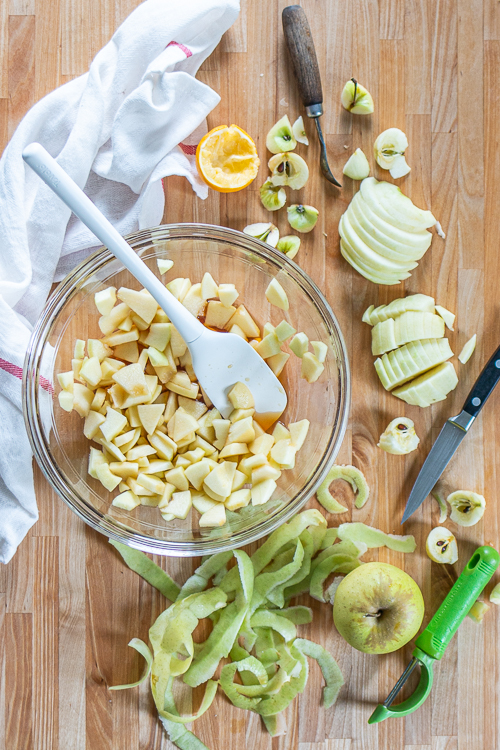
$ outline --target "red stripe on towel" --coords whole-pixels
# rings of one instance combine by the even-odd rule
[[[1,358],[0,359],[0,368],[17,378],[22,380],[23,376],[23,372],[22,368]],[[52,384],[44,377],[40,375],[39,382],[43,389],[51,393],[54,391]]]
[[[172,46],[176,46],[180,48],[183,51],[187,58],[191,57],[193,54],[191,50],[187,47],[181,43],[179,43],[175,41],[171,41],[167,46],[168,47]]]
[[[179,145],[182,151],[187,155],[196,155],[197,145],[188,145],[181,143]]]

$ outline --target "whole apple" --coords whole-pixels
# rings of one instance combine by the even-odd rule
[[[336,628],[350,645],[362,652],[377,654],[388,653],[399,649],[412,639],[419,629],[424,616],[424,604],[421,592],[415,581],[406,573],[395,566],[384,563],[374,562],[363,564],[345,576],[336,590],[333,609],[333,617]]]

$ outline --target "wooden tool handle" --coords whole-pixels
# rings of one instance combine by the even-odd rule
[[[293,5],[283,8],[282,19],[284,34],[296,77],[298,82],[299,90],[304,106],[308,107],[322,103],[323,99],[320,75],[317,58],[309,24],[303,8],[298,5]]]

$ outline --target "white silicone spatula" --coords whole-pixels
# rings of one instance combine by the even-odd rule
[[[150,293],[168,316],[187,344],[191,355],[194,370],[200,384],[210,399],[223,416],[227,417],[233,408],[226,396],[237,381],[246,384],[254,397],[256,414],[261,416],[262,422],[274,421],[286,409],[287,397],[284,388],[260,355],[243,339],[235,334],[214,332],[208,329],[198,320],[175,298],[149,269],[112,225],[68,175],[39,143],[32,143],[23,150],[23,158],[27,163]],[[276,415],[270,420],[270,415]]]

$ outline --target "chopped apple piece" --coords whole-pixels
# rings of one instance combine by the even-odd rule
[[[265,295],[268,301],[273,305],[285,311],[289,310],[289,302],[285,291],[278,281],[274,277],[269,284],[266,290]]]
[[[227,510],[234,511],[240,508],[245,507],[250,503],[251,497],[251,493],[250,489],[240,489],[236,491],[233,491],[227,499],[224,504]]]
[[[87,349],[90,357],[97,357],[100,363],[107,357],[111,356],[113,352],[111,348],[104,344],[102,340],[98,339],[89,339],[87,342]]]
[[[152,323],[148,330],[147,335],[144,342],[145,346],[153,347],[162,353],[170,341],[171,337],[172,327],[172,323]]]
[[[117,476],[121,477],[122,479],[126,479],[130,477],[137,479],[139,472],[139,467],[137,462],[127,462],[129,461],[120,462],[111,462],[109,465],[111,472]]]
[[[251,487],[251,500],[253,506],[262,505],[270,500],[277,486],[276,481],[271,479],[268,479],[258,484]]]
[[[195,317],[201,314],[204,310],[206,302],[201,293],[201,283],[198,283],[191,286],[182,301],[183,306]]]
[[[233,423],[230,428],[227,438],[227,444],[236,443],[249,443],[255,441],[255,431],[253,427],[253,420],[251,416]]]
[[[218,290],[218,286],[213,278],[210,273],[206,272],[202,278],[201,287],[201,295],[204,300],[218,298],[219,295]]]
[[[324,369],[324,365],[318,361],[315,355],[307,351],[302,358],[301,377],[305,378],[309,384],[317,381]]]
[[[459,361],[464,364],[469,360],[473,353],[475,349],[476,345],[477,335],[475,334],[467,341],[462,350],[458,356]]]
[[[80,339],[77,339],[75,343],[74,352],[74,359],[83,359],[85,355],[85,341]]]
[[[255,409],[251,408],[246,409],[236,409],[231,412],[229,416],[229,421],[233,424],[238,421],[239,421],[248,417],[252,417],[255,413]]]
[[[162,512],[165,510],[173,495],[176,489],[176,487],[170,483],[166,483],[165,487],[158,506]]]
[[[226,522],[225,506],[222,504],[218,504],[201,515],[199,521],[199,525],[201,528],[222,527]]]
[[[114,307],[113,307],[109,314],[103,316],[99,319],[98,324],[100,329],[105,336],[110,334],[127,318],[130,313],[130,309],[128,305],[123,302]]]
[[[275,333],[280,343],[282,343],[292,336],[297,332],[286,320],[282,320],[275,329]]]
[[[243,331],[238,325],[234,324],[229,330],[229,332],[239,336],[245,340],[247,340],[247,337]]]
[[[140,405],[137,407],[138,411],[138,415],[142,425],[149,436],[154,433],[163,414],[164,410],[164,404],[149,404],[147,405]]]
[[[59,404],[63,410],[69,412],[73,411],[74,399],[73,393],[65,390],[61,390],[58,395],[58,400]]]
[[[185,519],[190,511],[192,504],[191,492],[188,490],[174,493],[171,500],[166,507],[165,510],[176,518]]]
[[[97,465],[95,469],[96,476],[103,486],[109,491],[113,491],[117,487],[121,480],[121,478],[116,476],[111,472],[108,463],[102,463]]]
[[[267,359],[280,353],[281,351],[280,347],[280,343],[275,333],[273,332],[265,336],[260,343],[256,346],[256,350],[263,359]]]
[[[313,348],[314,353],[316,357],[320,363],[324,363],[327,355],[328,349],[327,345],[323,342],[317,341],[310,341]]]
[[[137,363],[139,359],[139,349],[136,341],[133,341],[118,345],[114,349],[115,356],[127,362],[133,363]]]
[[[191,286],[191,281],[187,278],[177,278],[166,284],[167,289],[181,302],[183,301],[189,290]]]
[[[276,354],[269,357],[264,357],[267,363],[276,376],[279,376],[284,368],[284,367],[290,356],[289,354],[281,351]],[[257,351],[259,349],[256,347]],[[259,352],[262,356],[260,350]]]
[[[58,381],[62,389],[71,393],[73,393],[74,375],[73,370],[68,372],[60,373],[57,376]]]
[[[178,398],[178,405],[182,408],[189,414],[197,420],[208,411],[206,405],[202,402],[190,399],[179,395]]]
[[[115,497],[112,502],[113,506],[120,508],[124,510],[130,511],[134,510],[137,506],[141,504],[141,499],[130,490],[123,492]]]
[[[249,450],[253,455],[259,454],[268,455],[275,442],[274,436],[267,434],[269,433],[265,433],[257,438],[253,442],[249,444]]]
[[[172,352],[172,355],[175,359],[182,356],[186,351],[187,347],[186,343],[177,329],[172,325],[171,332],[171,337],[170,344]]]
[[[436,305],[435,308],[436,313],[442,317],[444,321],[446,326],[449,330],[454,331],[454,327],[453,329],[455,318],[456,316],[450,311],[440,305]]]
[[[242,488],[247,483],[248,479],[246,475],[242,472],[236,469],[234,476],[232,484],[231,491],[233,493],[238,490]]]
[[[291,350],[297,357],[302,358],[308,349],[309,342],[308,338],[305,333],[299,331],[294,337],[290,343],[289,346]]]
[[[248,453],[248,447],[246,443],[238,443],[234,442],[227,445],[220,451],[219,458],[223,459],[235,456],[239,456],[244,455]]]
[[[145,290],[139,291],[121,287],[117,293],[117,297],[128,305],[129,308],[142,318],[146,324],[150,324],[155,316],[157,311],[158,306],[156,300],[152,297],[150,293]]]
[[[228,399],[235,409],[253,409],[255,406],[254,398],[248,386],[241,382],[237,382],[228,394]]]
[[[134,397],[137,396],[149,396],[150,392],[145,377],[144,372],[140,365],[137,363],[124,367],[113,374],[112,379],[124,389],[129,394]]]
[[[83,385],[78,383],[74,383],[73,394],[73,408],[80,416],[85,417],[88,415],[94,396],[93,391]]]
[[[290,439],[277,441],[271,450],[270,454],[272,459],[283,468],[294,468],[295,462],[295,457],[297,450],[291,443]]]
[[[207,459],[202,459],[196,463],[192,464],[185,469],[185,476],[195,489],[199,491],[201,490],[205,479],[213,468]]]
[[[80,370],[80,377],[92,388],[96,388],[102,377],[101,366],[99,360],[95,355],[86,360],[83,364]]]
[[[252,471],[251,477],[251,481],[252,485],[256,485],[266,480],[270,479],[277,480],[281,476],[282,472],[280,469],[274,467],[269,464],[263,464]]]
[[[288,429],[290,433],[291,444],[297,451],[301,448],[304,443],[307,436],[310,425],[310,420],[304,419],[298,422],[289,424]]]
[[[97,475],[96,470],[98,466],[105,463],[108,464],[108,461],[102,452],[92,447],[91,446],[90,450],[88,466],[88,474],[95,479],[97,479]]]
[[[213,427],[215,430],[216,439],[213,444],[217,450],[221,450],[224,446],[226,442],[231,424],[230,420],[216,419],[213,422]]]
[[[91,409],[98,411],[103,405],[106,398],[106,392],[104,388],[99,388],[95,391],[93,400],[91,405]]]
[[[105,422],[106,418],[104,415],[96,411],[90,410],[89,413],[85,419],[83,431],[86,438],[90,440],[92,439],[98,431],[100,426]]]
[[[489,608],[489,605],[484,602],[477,600],[472,606],[469,611],[468,615],[476,624],[480,624]]]
[[[240,295],[236,289],[234,284],[219,284],[219,298],[222,304],[226,307],[231,307],[238,297]]]
[[[231,326],[235,324],[238,325],[248,338],[260,337],[260,330],[256,323],[243,305],[240,305],[230,319],[228,324]]]
[[[203,492],[192,493],[192,504],[195,509],[201,514],[205,513],[212,508],[218,505],[217,501],[210,498]]]
[[[134,326],[130,331],[126,332],[119,332],[113,333],[107,336],[102,340],[111,347],[119,346],[117,345],[128,343],[139,340],[139,333],[138,329]]]
[[[250,477],[253,469],[259,466],[263,465],[267,463],[267,459],[266,455],[262,454],[256,454],[241,460],[237,468],[248,477]]]
[[[233,318],[236,312],[236,308],[232,305],[228,306],[223,305],[222,302],[212,300],[208,302],[205,320],[205,324],[209,327],[224,330],[229,321]],[[236,320],[231,323],[237,323],[244,330],[245,330]]]
[[[236,469],[236,465],[234,462],[224,461],[215,468],[209,474],[204,481],[203,486],[204,490],[211,496],[216,495],[213,499],[227,498],[231,493],[234,476]]]
[[[116,302],[116,287],[111,286],[95,294],[94,299],[95,305],[99,313],[104,316],[109,314],[113,308]]]
[[[182,467],[179,466],[165,473],[165,480],[169,483],[175,486],[179,491],[185,491],[189,489],[189,484]]]
[[[156,452],[160,458],[171,461],[177,450],[177,446],[175,442],[166,435],[160,432],[156,431],[153,435],[148,438],[154,452]]]
[[[179,407],[168,424],[168,434],[176,444],[199,427],[196,419],[189,414],[181,407]]]
[[[146,444],[141,444],[127,451],[126,456],[127,461],[135,461],[150,455],[154,455],[157,451],[153,446]]]
[[[173,267],[174,263],[174,261],[170,259],[163,259],[159,258],[158,257],[157,262],[158,269],[161,275],[162,275],[168,272]]]

